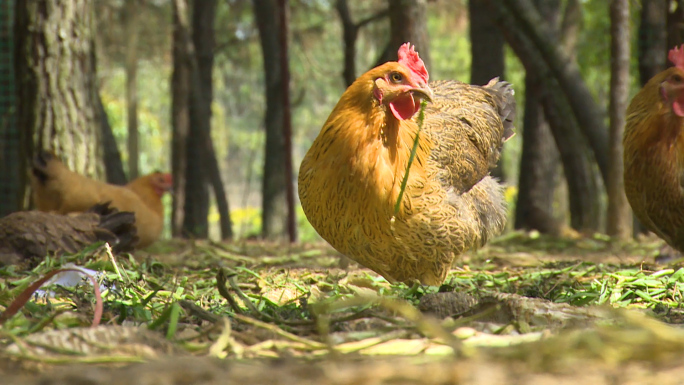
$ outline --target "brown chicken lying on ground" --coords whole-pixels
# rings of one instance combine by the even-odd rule
[[[75,253],[87,246],[98,241],[104,241],[110,244],[114,252],[131,251],[139,239],[136,234],[135,219],[134,214],[130,212],[120,212],[106,203],[96,205],[86,212],[66,215],[36,211],[25,211],[13,213],[0,219],[0,265],[13,264],[32,264],[43,259],[48,255],[66,253]]]
[[[675,66],[667,69],[653,77],[633,98],[627,110],[627,118],[623,140],[624,152],[624,182],[626,195],[636,215],[645,227],[656,234],[680,252],[684,252],[684,61],[684,45],[680,48],[674,48],[669,53],[669,59]]]
[[[170,174],[155,173],[139,178],[131,182],[126,186],[117,186],[90,179],[71,171],[52,153],[45,151],[40,151],[35,157],[32,169],[31,182],[34,202],[38,210],[63,214],[86,211],[95,204],[107,202],[111,202],[111,206],[121,211],[128,211],[134,213],[139,240],[138,247],[142,248],[151,244],[159,238],[163,229],[163,207],[161,201],[163,194],[171,189],[172,183]]]
[[[360,77],[345,91],[303,160],[299,174],[299,196],[306,216],[318,233],[340,252],[382,275],[390,281],[418,280],[424,284],[437,285],[442,283],[455,257],[470,248],[480,246],[503,230],[506,219],[506,210],[502,187],[487,174],[497,163],[504,141],[513,135],[514,97],[510,84],[493,79],[487,86],[474,86],[454,81],[428,82],[428,73],[417,53],[408,43],[399,48],[399,62],[388,62],[369,71]],[[426,109],[419,145],[410,172],[399,212],[394,211],[415,138],[419,129],[416,118],[422,98],[431,100]]]

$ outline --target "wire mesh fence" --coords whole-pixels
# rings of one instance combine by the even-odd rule
[[[20,204],[20,167],[19,163],[20,157],[20,132],[16,122],[16,82],[14,68],[14,53],[15,49],[14,32],[14,21],[15,1],[6,1],[0,1],[0,217],[18,209]]]

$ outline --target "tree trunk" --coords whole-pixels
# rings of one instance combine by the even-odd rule
[[[532,43],[532,49],[538,52],[534,53],[548,69],[559,85],[577,121],[579,127],[590,145],[604,181],[608,181],[608,131],[604,122],[604,117],[587,86],[579,70],[577,63],[562,50],[562,45],[547,26],[542,17],[530,0],[485,0],[490,6],[493,13],[504,14],[513,18],[513,24],[515,29],[524,33],[525,37]]]
[[[69,169],[91,178],[100,179],[104,171],[99,157],[100,147],[97,113],[97,88],[93,60],[94,17],[92,0],[26,0],[17,2],[16,17],[18,112],[18,126],[22,128],[23,162],[32,158],[35,149],[50,149],[61,155]]]
[[[182,236],[182,228],[184,220],[184,211],[186,180],[187,152],[187,145],[190,128],[189,106],[190,90],[190,65],[184,37],[187,33],[180,21],[177,6],[175,0],[172,4],[173,12],[173,70],[171,82],[172,102],[171,111],[172,133],[172,169],[174,189],[172,208],[172,236],[177,237]],[[187,10],[183,8],[183,13]]]
[[[667,30],[667,50],[680,45],[684,42],[684,6],[680,0],[668,0],[668,7],[669,9],[666,22]]]
[[[186,142],[186,178],[184,212],[183,235],[192,238],[208,238],[209,191],[208,186],[208,178],[203,160],[204,151],[200,136],[210,123],[210,105],[206,105],[211,102],[211,69],[208,73],[200,73],[199,83],[195,81],[193,71],[191,67],[189,118],[190,124],[189,135]],[[198,43],[202,44],[199,31],[206,26],[196,24],[202,22],[201,17],[203,13],[203,1],[194,1],[192,12],[192,38],[191,43],[196,51],[188,51],[188,56],[195,56],[198,66],[202,66]],[[215,6],[215,0],[208,1]],[[209,85],[205,82],[209,76]]]
[[[207,182],[211,182],[219,213],[222,239],[229,239],[233,236],[229,205],[223,184],[220,169],[211,138],[211,105],[213,98],[212,76],[214,55],[214,27],[216,0],[197,1],[193,3],[193,18],[192,39],[189,39],[186,16],[186,5],[184,0],[174,0],[178,10],[177,14],[185,50],[189,62],[191,86],[190,105],[190,129],[186,152],[187,158],[183,234],[188,237],[203,238],[208,237],[208,210],[209,204]]]
[[[355,62],[356,58],[355,51],[355,46],[358,34],[358,28],[352,19],[347,0],[336,0],[336,8],[342,24],[343,30],[344,54],[344,63],[343,78],[347,87],[355,81],[356,77],[356,67]]]
[[[287,185],[293,181],[286,180],[285,171],[285,139],[283,133],[284,107],[282,90],[284,78],[279,65],[281,58],[279,36],[281,32],[279,11],[275,0],[253,0],[256,21],[259,32],[264,64],[265,78],[266,107],[265,124],[266,133],[265,156],[262,191],[262,236],[266,238],[284,238],[287,233]]]
[[[568,193],[570,201],[571,223],[576,230],[594,231],[598,229],[600,214],[599,193],[596,175],[593,167],[591,154],[573,113],[568,104],[565,94],[541,54],[527,34],[520,29],[512,14],[493,0],[487,0],[491,7],[492,14],[507,41],[523,64],[527,73],[534,73],[544,85],[543,92],[539,97],[542,102],[545,115],[548,121],[561,158],[568,185]]]
[[[376,66],[384,63],[388,61],[395,61],[398,59],[397,54],[399,47],[406,42],[413,44],[427,68],[431,67],[427,26],[427,0],[388,0],[388,5],[390,21],[390,41],[377,61]]]
[[[282,87],[281,89],[283,105],[283,122],[284,152],[287,210],[287,229],[289,240],[293,244],[297,239],[297,234],[295,204],[294,179],[292,160],[292,129],[291,124],[290,85],[290,76],[288,54],[288,4],[286,0],[278,0],[280,32],[279,34],[280,58],[280,67],[282,78]]]
[[[347,87],[355,81],[356,77],[356,70],[355,59],[356,61],[355,48],[359,30],[364,26],[374,21],[385,17],[389,14],[388,10],[379,12],[357,23],[353,21],[347,0],[337,0],[335,5],[343,27],[344,57],[344,62],[343,79]]]
[[[124,185],[128,182],[124,171],[120,153],[116,140],[113,134],[111,126],[99,92],[98,93],[95,101],[97,105],[98,118],[100,129],[100,133],[102,140],[103,154],[103,158],[107,183],[119,185]]]
[[[491,79],[497,76],[504,80],[505,63],[504,58],[504,40],[503,36],[496,26],[483,0],[468,0],[470,27],[469,33],[471,45],[471,58],[472,56],[470,84],[484,85]],[[505,153],[501,153],[501,158],[494,169],[491,171],[491,175],[503,181],[507,180],[503,169]]]
[[[655,75],[666,68],[666,60],[668,48],[667,43],[667,31],[666,24],[662,21],[667,19],[669,0],[642,0],[641,20],[638,33],[639,67],[640,82],[642,86]]]
[[[609,115],[610,119],[609,148],[610,152],[609,163],[609,176],[607,186],[608,199],[607,230],[608,234],[620,239],[628,239],[632,233],[632,214],[624,190],[623,171],[624,173],[622,140],[625,122],[625,114],[628,102],[630,77],[629,78],[630,56],[630,19],[629,0],[611,0],[610,6],[611,30],[611,70]]]
[[[554,220],[553,211],[554,193],[559,181],[559,157],[540,99],[543,94],[543,86],[538,78],[533,73],[527,72],[525,79],[525,96],[524,117],[522,135],[522,151],[520,165],[517,203],[516,201],[515,224],[515,229],[535,229],[543,233],[560,235],[561,224]]]
[[[525,83],[525,108],[523,126],[523,139],[515,220],[515,228],[535,229],[541,232],[556,235],[564,235],[564,224],[554,217],[553,206],[556,189],[560,183],[559,173],[560,159],[540,98],[544,93],[544,84],[534,72],[527,72]],[[560,22],[561,1],[537,0],[536,5],[552,30],[564,38],[564,50],[569,56],[574,55],[578,24],[573,12],[578,4],[576,0],[568,2],[562,22]]]
[[[662,21],[667,20],[669,4],[670,0],[642,0],[642,6],[638,36],[639,77],[641,86],[645,85],[650,79],[667,67],[666,61],[668,48],[667,41],[667,24]],[[633,221],[634,235],[649,232],[633,214]]]
[[[14,23],[15,1],[0,2],[0,56],[10,60],[0,60],[0,83],[4,85],[0,91],[0,217],[22,209],[23,203],[23,181],[22,177],[24,170],[19,160],[23,158],[20,145],[20,130],[16,122],[16,78],[13,57],[15,52]]]
[[[139,175],[139,143],[138,120],[137,72],[137,52],[138,30],[138,16],[139,8],[136,0],[127,0],[125,5],[126,19],[125,29],[127,37],[127,41],[125,62],[126,86],[126,103],[128,130],[127,142],[128,154],[128,175],[131,180],[136,179]]]

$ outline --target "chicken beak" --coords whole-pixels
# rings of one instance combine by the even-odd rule
[[[430,87],[426,84],[425,84],[420,87],[417,87],[412,90],[414,97],[427,100],[429,102],[431,102],[433,97],[433,92]]]

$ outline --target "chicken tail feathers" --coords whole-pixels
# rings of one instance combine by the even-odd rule
[[[49,151],[45,150],[39,150],[37,154],[34,157],[31,170],[32,173],[36,178],[40,184],[45,184],[49,177],[48,170],[48,164],[57,158],[55,154]]]
[[[86,212],[98,214],[100,218],[99,224],[96,230],[98,240],[109,242],[112,246],[114,253],[132,251],[138,242],[137,229],[135,225],[135,214],[132,212],[120,212],[115,208],[110,206],[110,202],[104,202],[93,206]]]
[[[485,87],[489,88],[499,95],[501,99],[497,106],[499,115],[500,115],[504,130],[503,137],[503,141],[506,141],[515,135],[515,131],[514,122],[516,110],[516,103],[514,95],[514,90],[511,84],[505,81],[501,81],[497,76],[489,81]]]
[[[494,237],[500,234],[505,229],[507,211],[506,202],[504,196],[504,189],[492,176],[487,176],[474,186],[463,198],[469,200],[475,209],[479,225],[479,234],[475,247],[481,247]]]

